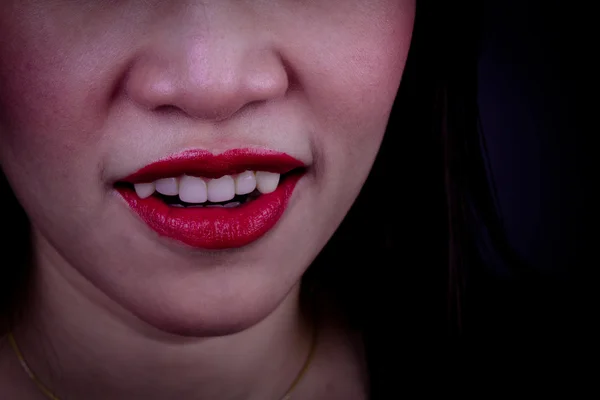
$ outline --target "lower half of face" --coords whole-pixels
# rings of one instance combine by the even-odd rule
[[[8,8],[19,14],[0,12],[0,108],[0,164],[39,237],[60,261],[51,265],[82,275],[113,301],[150,324],[168,332],[199,335],[221,334],[245,329],[268,315],[293,287],[343,219],[366,178],[379,148],[402,74],[410,42],[414,15],[414,0],[387,0],[196,2],[126,1],[113,3],[9,0]]]

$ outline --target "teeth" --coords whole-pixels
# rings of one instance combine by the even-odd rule
[[[281,174],[262,171],[258,171],[256,174],[257,189],[262,193],[265,194],[273,192],[277,188]]]
[[[179,198],[183,201],[187,203],[203,203],[207,201],[208,197],[207,185],[203,179],[190,176],[184,175],[180,178],[179,187]]]
[[[138,196],[142,199],[148,198],[149,197],[153,194],[155,190],[155,186],[154,182],[150,183],[144,183],[136,184],[135,183],[134,188]]]
[[[229,175],[216,179],[208,179],[185,175],[178,178],[165,178],[149,183],[137,183],[133,185],[138,196],[142,199],[148,198],[156,191],[167,196],[179,196],[180,200],[186,203],[196,204],[209,202],[225,202],[231,200],[237,195],[246,195],[250,194],[250,198],[257,197],[259,192],[265,194],[275,191],[280,180],[280,174],[262,171],[255,172],[251,171],[246,171],[233,177]]]
[[[235,193],[238,195],[243,195],[248,194],[255,190],[257,185],[256,178],[254,172],[250,171],[246,171],[236,176],[235,181]]]
[[[235,183],[233,177],[226,175],[220,178],[209,180],[208,185],[208,200],[212,202],[222,202],[230,200],[235,197]]]
[[[173,196],[178,195],[179,192],[178,187],[178,178],[163,178],[165,179],[160,179],[155,182],[156,187],[156,191],[164,195]]]

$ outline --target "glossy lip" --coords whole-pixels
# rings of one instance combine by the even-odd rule
[[[267,194],[263,194],[254,200],[234,208],[180,208],[170,207],[158,198],[152,197],[141,199],[131,187],[115,186],[117,191],[130,207],[150,228],[161,236],[170,238],[196,248],[216,250],[242,247],[256,241],[273,228],[283,215],[296,184],[303,175],[305,165],[300,161],[284,153],[252,149],[234,149],[218,155],[202,150],[190,150],[165,158],[147,166],[120,181],[130,183],[151,182],[161,178],[176,177],[183,174],[213,178],[240,173],[247,170],[276,172],[282,174],[292,172],[284,177],[274,192]]]
[[[152,182],[158,179],[179,176],[184,174],[201,177],[212,178],[218,178],[224,175],[232,175],[241,173],[247,170],[274,172],[284,174],[296,168],[306,167],[302,162],[284,153],[255,149],[233,149],[217,155],[204,150],[188,150],[181,153],[169,156],[145,167],[120,181],[134,183]]]

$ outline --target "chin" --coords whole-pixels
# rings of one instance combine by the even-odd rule
[[[155,314],[144,320],[144,322],[163,333],[183,337],[196,338],[219,337],[233,335],[244,331],[252,327],[261,321],[266,316],[253,318],[228,316],[216,318],[192,318],[181,316],[172,315],[168,316]]]
[[[130,301],[121,305],[145,324],[163,333],[185,337],[215,337],[231,335],[247,330],[258,324],[274,312],[284,299],[284,294],[280,298],[274,294],[267,296],[263,293],[253,293],[249,290],[239,290],[235,297],[220,296],[204,293],[199,288],[195,294],[182,297],[181,293],[174,292],[170,295],[162,293],[159,300],[156,295],[153,302],[140,299],[134,302]]]

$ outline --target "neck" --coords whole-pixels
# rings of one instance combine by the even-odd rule
[[[299,284],[292,290],[274,312],[254,326],[239,333],[223,337],[201,338],[182,337],[161,332],[143,323],[110,301],[71,268],[59,268],[51,262],[40,260],[35,268],[33,297],[29,309],[21,323],[14,330],[14,335],[30,367],[39,379],[60,399],[129,399],[133,398],[156,399],[172,398],[185,399],[277,399],[282,397],[300,370],[308,354],[311,343],[311,328],[302,315],[299,302]]]

